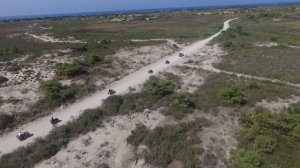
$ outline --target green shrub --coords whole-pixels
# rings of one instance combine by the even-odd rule
[[[296,138],[296,140],[298,140],[299,142],[300,138],[300,124],[296,125],[293,129],[292,134],[292,136]]]
[[[101,62],[103,59],[100,57],[94,54],[90,54],[84,59],[86,60],[84,60],[87,65],[91,66],[97,63],[97,62]]]
[[[246,94],[242,92],[239,88],[233,87],[228,87],[221,89],[219,92],[219,96],[225,103],[234,104],[238,104],[243,105],[247,103],[247,98]]]
[[[143,142],[147,135],[148,135],[149,131],[145,125],[138,124],[135,130],[131,131],[131,135],[126,139],[128,143],[132,145],[137,147],[138,146]]]
[[[0,61],[9,61],[13,59],[15,57],[12,57],[13,55],[21,53],[20,49],[16,47],[12,47],[10,48],[0,48]]]
[[[142,144],[146,145],[148,147],[148,151],[145,155],[146,162],[151,164],[157,167],[167,167],[167,165],[176,160],[182,162],[184,168],[196,167],[200,167],[200,163],[197,157],[197,149],[195,146],[200,142],[196,134],[199,131],[201,131],[202,127],[206,125],[207,123],[205,119],[202,118],[188,123],[183,123],[176,125],[171,125],[163,127],[157,127],[152,130],[148,130],[145,126],[137,127],[135,131],[132,131],[132,135],[128,137],[128,142],[136,146],[136,147]]]
[[[192,96],[186,94],[180,93],[179,94],[175,94],[174,99],[173,97],[174,101],[173,99],[174,102],[173,102],[175,105],[187,108],[191,107],[195,107],[195,105],[193,101],[192,101],[190,97]]]
[[[87,52],[88,50],[87,45],[85,44],[83,45],[77,45],[71,48],[73,51],[78,52]]]
[[[47,97],[54,101],[58,99],[62,101],[64,101],[73,98],[75,94],[75,91],[66,87],[62,86],[62,85],[59,81],[55,80],[49,80],[47,81],[41,81],[41,87],[45,92]],[[71,86],[70,88],[72,88]]]
[[[111,96],[104,100],[103,105],[102,103],[102,108],[105,113],[108,114],[118,114],[123,103],[123,97],[118,95],[115,95]]]
[[[273,168],[275,164],[277,168],[278,167],[299,167],[300,163],[299,146],[300,148],[300,115],[296,113],[288,113],[284,110],[282,113],[276,114],[267,112],[260,109],[261,110],[250,113],[247,113],[247,117],[242,117],[249,123],[247,126],[245,131],[239,139],[239,148],[236,153],[232,156],[232,165],[237,168],[244,167],[262,167]],[[252,155],[257,155],[258,158],[254,159]],[[260,160],[260,164],[256,160]],[[248,164],[250,163],[256,163],[254,164]]]
[[[0,84],[1,84],[8,81],[8,78],[1,76],[0,77]]]
[[[257,151],[268,154],[272,153],[276,148],[277,144],[277,140],[276,139],[266,135],[260,135],[256,137],[254,142],[254,146],[257,150]]]
[[[239,115],[239,123],[243,125],[243,126],[248,128],[253,124],[252,122],[251,115],[252,117],[251,113],[247,112],[240,112]]]
[[[10,115],[4,114],[0,114],[0,129],[4,129],[11,125],[15,121],[15,117]]]
[[[145,90],[149,93],[154,95],[158,95],[163,96],[173,93],[175,88],[175,85],[169,81],[165,80],[158,79],[158,78],[153,77],[144,84],[144,86]]]
[[[227,42],[223,42],[222,45],[224,48],[229,48],[234,47],[234,44],[230,41],[225,41]]]
[[[291,114],[300,114],[300,103],[295,103],[293,104],[292,104],[288,107],[286,111]]]
[[[175,128],[175,134],[180,134],[186,131],[184,126],[180,125],[177,125]]]
[[[253,151],[247,151],[243,149],[241,149],[235,153],[234,154],[231,160],[231,161],[233,168],[257,168],[261,167],[263,163],[261,158],[259,154],[257,152]]]
[[[85,67],[78,61],[76,62],[74,62],[70,64],[68,63],[63,63],[65,64],[60,63],[56,65],[55,71],[57,75],[61,76],[65,75],[66,76],[74,76],[82,74],[85,74],[87,72]]]

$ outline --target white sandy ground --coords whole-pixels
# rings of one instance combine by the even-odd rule
[[[26,35],[33,38],[37,39],[43,42],[58,43],[80,43],[84,44],[88,42],[86,42],[81,40],[76,40],[72,37],[68,37],[68,39],[57,39],[53,37],[48,35],[48,34],[37,35],[33,34],[27,32],[27,33],[24,34]]]
[[[279,113],[290,105],[294,103],[299,103],[300,101],[300,97],[298,96],[291,96],[291,98],[286,99],[278,98],[275,100],[271,101],[263,100],[260,102],[256,103],[256,106],[260,106],[269,110],[270,112],[275,113]]]
[[[141,160],[135,165],[136,157],[133,150],[135,149],[132,146],[127,144],[126,139],[136,127],[136,124],[143,124],[149,128],[152,129],[158,126],[161,126],[171,122],[164,116],[158,111],[148,111],[146,110],[142,113],[137,113],[124,116],[120,116],[112,117],[103,123],[103,127],[99,128],[95,131],[87,134],[76,139],[69,143],[67,147],[61,151],[51,158],[40,163],[34,167],[41,168],[68,168],[70,167],[75,168],[92,167],[96,167],[104,163],[108,165],[113,168],[140,167],[148,166]]]
[[[7,71],[7,66],[0,66],[0,76],[7,77],[8,81],[0,85],[0,97],[4,102],[0,104],[0,113],[14,113],[25,112],[35,103],[43,96],[39,91],[39,80],[48,80],[53,78],[54,74],[54,67],[56,63],[66,63],[71,61],[75,59],[75,57],[70,57],[69,50],[58,50],[51,53],[45,54],[38,58],[27,62],[26,59],[30,59],[28,56],[22,59],[16,61],[17,65],[22,65],[22,69],[21,69],[14,73]],[[8,100],[17,100],[16,104]]]
[[[54,71],[54,67],[56,63],[67,63],[71,62],[75,59],[82,59],[82,56],[77,57],[73,57],[69,54],[71,50],[68,49],[64,50],[56,50],[31,60],[30,55],[25,56],[9,62],[16,64],[25,66],[22,69],[15,73],[8,72],[6,65],[8,62],[1,62],[5,66],[0,66],[0,76],[8,78],[8,81],[0,85],[0,99],[2,96],[2,102],[0,105],[0,113],[14,113],[27,112],[29,108],[37,102],[43,95],[40,93],[38,80],[47,80],[52,79],[55,74]],[[112,66],[105,67],[101,66],[101,69],[108,72],[94,78],[98,81],[95,81],[97,88],[102,90],[108,84],[114,81],[122,78],[133,72],[134,72],[141,68],[176,52],[176,49],[171,44],[173,43],[164,43],[164,44],[145,46],[134,48],[126,48],[119,50],[116,54],[109,56],[113,62]],[[69,85],[73,83],[83,84],[82,80],[74,79],[76,80],[59,80],[64,85]],[[8,100],[18,100],[17,103],[12,101]]]
[[[265,43],[261,43],[257,42],[253,44],[254,46],[259,47],[268,47],[266,48],[274,47],[283,46],[296,49],[300,49],[300,46],[288,45],[280,44],[276,42]]]
[[[140,85],[146,81],[149,77],[148,70],[153,68],[154,72],[154,75],[163,70],[169,67],[177,64],[185,60],[184,58],[178,57],[178,52],[172,55],[164,58],[133,73],[120,80],[113,83],[108,87],[104,90],[98,92],[83,100],[72,105],[66,109],[62,110],[58,110],[50,116],[43,117],[24,125],[20,128],[16,130],[9,133],[5,134],[0,137],[0,147],[1,155],[11,152],[16,149],[22,146],[25,146],[35,141],[35,138],[45,137],[53,128],[49,122],[52,115],[59,118],[62,120],[61,125],[73,120],[73,119],[78,117],[86,109],[99,107],[104,99],[105,99],[109,96],[107,93],[109,88],[114,89],[118,94],[122,94],[128,92],[128,87],[134,87]],[[189,46],[183,48],[181,52],[186,54],[186,56],[192,55],[196,51],[204,47],[208,43],[212,40],[230,27],[229,22],[235,19],[231,19],[224,22],[224,26],[222,30],[214,35],[206,39],[196,42]],[[35,135],[23,142],[18,141],[15,137],[20,130],[23,131],[29,131]],[[165,64],[165,59],[170,60],[171,64]]]
[[[105,122],[103,127],[101,127],[96,130],[81,136],[71,141],[68,146],[60,151],[54,156],[37,164],[35,168],[63,168],[72,167],[76,168],[93,167],[99,167],[102,163],[114,168],[152,168],[153,166],[146,164],[144,160],[141,156],[146,147],[142,145],[136,150],[126,142],[126,138],[129,136],[131,131],[134,130],[137,123],[142,123],[151,129],[160,126],[177,124],[179,122],[188,122],[198,118],[205,118],[212,124],[198,131],[198,136],[201,141],[200,145],[204,153],[197,156],[202,160],[202,167],[208,167],[204,157],[208,154],[212,154],[217,157],[216,162],[213,166],[215,168],[221,168],[228,167],[228,161],[232,150],[236,149],[237,145],[236,135],[240,132],[240,127],[236,118],[233,114],[233,110],[230,108],[219,107],[205,112],[196,110],[194,113],[188,115],[180,121],[175,121],[172,116],[167,117],[158,112],[160,110],[148,111],[141,113],[130,114],[125,116],[118,116],[108,119],[109,122]],[[182,80],[179,81],[181,90],[183,91],[194,92],[198,87],[204,83],[207,73],[199,68],[190,68],[183,64],[178,65],[167,68],[165,72],[179,76]],[[206,46],[197,51],[197,54],[192,55],[188,58],[199,64],[203,62],[220,61],[224,53],[217,44],[212,46]],[[179,168],[183,165],[177,161],[173,161],[167,168]],[[160,78],[166,78],[166,73],[159,73]]]
[[[171,116],[165,116],[160,113],[160,109],[152,111],[145,110],[144,112],[131,114],[124,116],[117,116],[109,118],[104,122],[103,127],[97,129],[97,130],[81,136],[70,142],[67,147],[63,149],[54,156],[37,164],[35,168],[66,168],[70,167],[75,168],[82,168],[86,167],[95,168],[105,163],[107,165],[112,168],[152,168],[153,166],[145,163],[144,159],[140,157],[142,150],[148,148],[142,145],[136,151],[133,146],[132,146],[127,143],[126,139],[136,127],[136,124],[143,124],[150,129],[161,126],[178,124],[178,121],[174,120]],[[203,130],[199,130],[198,136],[201,140],[201,145],[204,150],[202,155],[197,156],[205,162],[203,156],[207,154],[214,154],[218,159],[215,168],[222,168],[227,167],[230,155],[230,151],[234,150],[237,145],[236,134],[238,134],[240,130],[237,119],[231,114],[233,109],[229,108],[219,107],[208,112],[197,111],[191,114],[188,114],[181,122],[187,122],[192,121],[196,118],[204,118],[211,122],[211,125],[203,128]],[[168,167],[173,168],[181,164],[177,162],[174,162]]]
[[[132,49],[124,48],[126,49],[121,49],[120,51],[113,55],[111,57],[115,64],[118,63],[121,67],[120,68],[114,67],[114,70],[117,69],[122,72],[126,71],[125,74],[129,74],[134,72],[143,67],[159,60],[165,57],[166,56],[171,55],[175,52],[174,48],[171,47],[167,44],[160,44],[162,45],[145,46]]]

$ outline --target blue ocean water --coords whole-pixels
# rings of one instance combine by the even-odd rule
[[[16,20],[29,19],[27,20],[34,19],[38,19],[53,18],[60,17],[89,16],[105,15],[112,14],[118,14],[139,13],[143,13],[164,12],[170,12],[177,11],[190,10],[209,9],[213,9],[234,8],[249,7],[270,6],[283,6],[296,4],[300,4],[300,3],[288,3],[282,2],[284,3],[265,3],[253,4],[233,5],[213,6],[192,7],[167,8],[147,9],[128,10],[110,11],[97,11],[91,12],[71,13],[50,14],[42,15],[33,15],[13,16],[9,16],[1,17],[0,15],[0,21],[11,20]]]

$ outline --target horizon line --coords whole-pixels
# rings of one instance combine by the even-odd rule
[[[275,3],[258,3],[238,4],[216,5],[195,6],[185,7],[176,7],[154,8],[147,8],[133,9],[115,10],[93,11],[80,12],[58,13],[38,14],[26,15],[22,15],[4,16],[0,16],[0,21],[10,20],[37,19],[49,18],[62,17],[66,17],[87,16],[97,15],[116,14],[128,14],[132,12],[133,13],[144,13],[151,12],[168,11],[185,10],[200,9],[215,9],[230,8],[249,7],[270,6],[290,5],[293,4],[300,4],[300,2],[279,2]]]

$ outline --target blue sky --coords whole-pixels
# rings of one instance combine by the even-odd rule
[[[216,5],[241,4],[254,3],[258,3],[265,2],[263,3],[278,2],[300,2],[300,0],[0,0],[0,16],[13,16],[28,15],[45,14],[68,13],[80,12],[103,11],[119,10],[136,9],[158,8],[185,7],[201,6]]]

